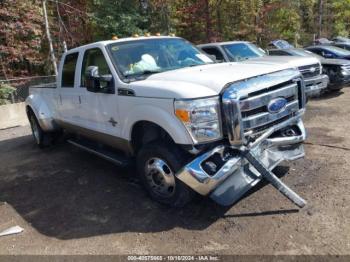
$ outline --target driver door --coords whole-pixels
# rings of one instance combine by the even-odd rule
[[[118,97],[115,91],[115,81],[112,81],[109,85],[111,85],[112,92],[103,92],[103,88],[99,93],[89,92],[86,88],[86,83],[87,79],[86,75],[86,71],[89,66],[97,66],[99,70],[99,75],[111,75],[111,70],[108,64],[103,51],[101,48],[96,47],[96,48],[87,49],[84,53],[81,70],[81,83],[80,88],[84,90],[82,93],[81,102],[82,104],[80,113],[83,119],[83,127],[93,131],[97,134],[103,135],[103,134],[115,136],[119,136],[121,129],[119,124]],[[101,85],[108,85],[107,83],[101,83]]]

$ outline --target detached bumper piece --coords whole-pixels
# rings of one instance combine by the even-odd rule
[[[304,79],[305,85],[305,92],[307,97],[310,97],[320,95],[322,90],[326,89],[329,84],[329,77],[326,75],[319,75],[316,77],[311,78],[307,79],[308,78]]]
[[[291,161],[301,158],[305,155],[302,143],[306,138],[306,132],[302,121],[297,119],[291,119],[289,121],[280,126],[278,130],[272,129],[264,134],[252,144],[247,147],[236,148],[231,146],[219,146],[195,159],[176,174],[179,179],[201,195],[209,196],[218,203],[226,206],[231,205],[239,200],[244,194],[258,183],[263,177],[267,180],[283,194],[299,207],[305,206],[306,202],[275,176],[271,171],[274,168],[283,161]]]

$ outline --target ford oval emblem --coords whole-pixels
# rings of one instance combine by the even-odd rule
[[[277,98],[270,101],[267,108],[270,113],[276,113],[280,112],[285,109],[288,102],[285,98]]]

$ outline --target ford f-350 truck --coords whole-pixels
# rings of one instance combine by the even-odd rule
[[[304,83],[299,71],[288,66],[232,63],[214,64],[210,58],[184,39],[176,37],[157,37],[130,38],[99,42],[72,49],[62,56],[56,83],[32,87],[26,102],[26,109],[36,143],[41,147],[49,145],[62,130],[69,134],[67,142],[121,165],[126,165],[130,160],[136,162],[140,179],[151,197],[159,202],[172,206],[182,206],[188,202],[195,192],[211,198],[222,205],[232,205],[263,178],[267,180],[288,198],[301,207],[306,203],[270,171],[284,160],[292,161],[304,156],[303,142],[307,136],[302,120],[305,109],[305,98]]]

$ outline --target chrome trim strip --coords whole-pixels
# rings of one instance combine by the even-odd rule
[[[245,142],[244,134],[243,125],[241,114],[240,103],[239,101],[240,99],[236,94],[232,93],[224,93],[222,100],[223,106],[223,115],[225,122],[227,128],[226,128],[230,144],[238,146],[244,144]]]
[[[128,155],[132,155],[134,154],[132,146],[130,141],[114,136],[96,131],[92,130],[63,121],[59,121],[58,123],[60,127],[64,128],[65,129],[69,132],[80,135],[86,138],[113,148],[122,151]]]

